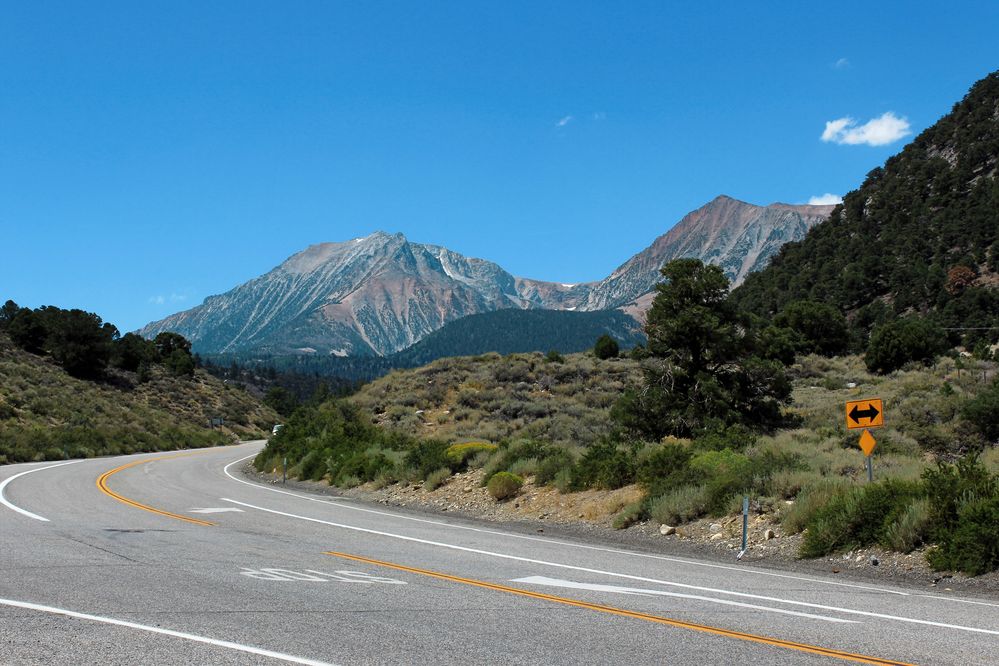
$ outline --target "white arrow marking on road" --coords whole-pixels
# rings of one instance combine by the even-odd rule
[[[244,510],[233,507],[221,507],[219,508],[199,508],[191,509],[190,512],[194,513],[205,514],[209,514],[231,512],[242,512]]]
[[[662,596],[705,601],[718,604],[748,608],[838,623],[858,623],[855,621],[814,614],[793,611],[765,606],[738,602],[699,595],[668,592],[662,590],[626,587],[610,585],[585,583],[539,576],[531,576],[510,581],[515,582],[553,587],[579,589],[632,595],[649,596]]]

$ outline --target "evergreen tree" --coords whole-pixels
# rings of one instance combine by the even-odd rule
[[[657,286],[657,295],[647,316],[648,351],[655,361],[647,365],[643,388],[627,392],[613,410],[613,414],[625,427],[648,438],[659,439],[665,435],[688,436],[716,427],[737,424],[768,426],[777,423],[781,406],[790,400],[791,387],[779,362],[760,358],[755,352],[761,344],[747,317],[737,311],[727,299],[728,281],[719,267],[705,264],[696,259],[681,259],[670,262],[661,271],[667,281]]]
[[[594,353],[597,358],[603,360],[617,357],[619,352],[619,348],[618,344],[610,335],[604,334],[597,339],[594,348]]]

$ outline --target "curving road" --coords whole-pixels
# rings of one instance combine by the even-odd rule
[[[999,603],[983,599],[931,595],[915,589],[869,586],[736,565],[727,566],[587,543],[531,536],[454,519],[427,519],[355,501],[314,496],[248,481],[238,471],[262,445],[259,441],[230,448],[0,467],[0,664],[125,664],[580,663],[917,663],[992,664],[999,646]]]

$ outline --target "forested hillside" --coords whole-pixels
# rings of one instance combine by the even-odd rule
[[[563,353],[574,353],[591,348],[599,337],[606,334],[616,339],[622,348],[631,348],[646,341],[639,325],[633,318],[621,311],[574,312],[541,310],[508,310],[466,316],[449,324],[412,346],[391,357],[401,367],[415,367],[442,358],[453,356],[468,356],[494,352],[502,354],[555,351]]]
[[[766,269],[750,276],[732,296],[739,305],[765,317],[775,314],[790,303],[800,300],[825,301],[844,311],[861,331],[868,331],[875,324],[911,313],[931,314],[938,326],[971,328],[964,340],[969,346],[985,335],[993,342],[999,327],[999,243],[999,181],[996,176],[999,153],[999,72],[980,80],[953,110],[921,134],[900,153],[869,174],[860,188],[846,195],[829,220],[814,227],[802,241],[785,245]]]
[[[619,310],[586,312],[505,309],[461,318],[448,324],[407,349],[385,357],[362,357],[309,354],[283,355],[248,354],[208,355],[210,362],[224,367],[234,362],[251,367],[273,369],[280,372],[313,375],[329,379],[332,389],[381,377],[392,370],[417,367],[442,358],[480,355],[492,352],[503,354],[555,351],[566,354],[589,350],[601,335],[610,335],[625,350],[645,342],[645,336],[639,324],[630,316]]]
[[[244,390],[227,384],[196,368],[188,343],[179,335],[164,333],[154,343],[131,334],[119,338],[116,328],[93,313],[49,307],[33,310],[8,302],[0,310],[0,464],[38,460],[49,460],[227,444],[239,438],[262,437],[277,421],[276,413]],[[211,419],[222,419],[223,423],[210,428]]]

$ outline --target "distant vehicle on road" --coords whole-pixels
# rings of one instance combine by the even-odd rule
[[[272,430],[272,435],[277,435],[281,428],[283,428],[283,424],[275,424]]]

